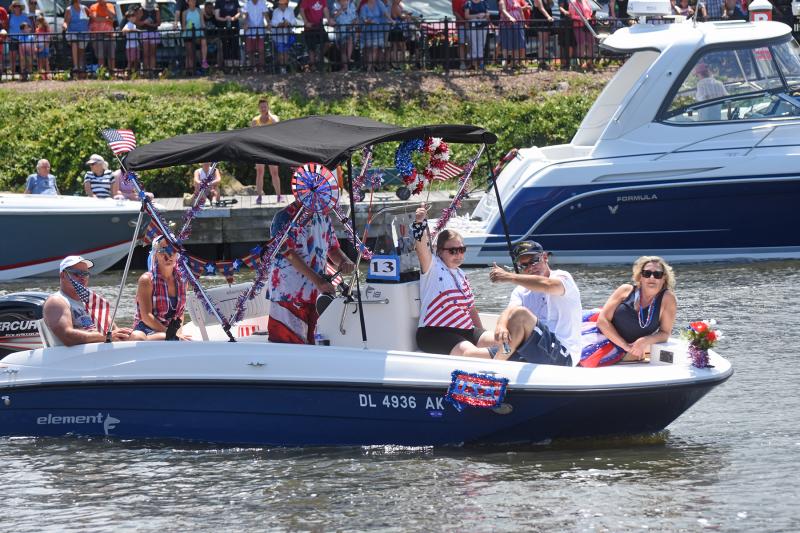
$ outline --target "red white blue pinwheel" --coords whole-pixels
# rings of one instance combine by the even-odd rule
[[[293,175],[291,185],[294,196],[309,211],[327,215],[338,202],[339,196],[339,187],[336,178],[328,168],[318,163],[306,163],[296,169]]]

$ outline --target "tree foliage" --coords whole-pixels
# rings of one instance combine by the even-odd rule
[[[22,92],[0,89],[0,189],[22,192],[27,175],[35,171],[36,161],[41,158],[49,159],[62,194],[82,193],[82,177],[87,169],[85,163],[94,152],[113,162],[112,154],[98,132],[105,127],[133,129],[139,143],[143,144],[181,134],[246,127],[257,112],[257,101],[263,95],[233,83],[159,81],[154,83],[104,84],[73,86],[65,84],[63,89]],[[510,100],[494,99],[485,101],[460,99],[445,91],[423,94],[410,98],[400,97],[388,91],[376,91],[371,94],[331,100],[311,99],[298,95],[287,98],[270,95],[271,109],[283,119],[319,114],[353,114],[402,125],[416,125],[428,123],[467,123],[481,126],[498,134],[499,144],[492,150],[495,161],[512,148],[568,142],[594,98],[594,93],[544,95],[538,98]],[[142,179],[146,188],[160,196],[178,196],[189,190],[191,169],[186,166],[142,172]],[[253,165],[229,162],[222,167],[245,184],[254,183]],[[376,149],[376,165],[392,166],[394,146],[381,146]],[[453,145],[453,159],[463,164],[475,148]],[[288,179],[289,171],[284,169],[284,179]]]

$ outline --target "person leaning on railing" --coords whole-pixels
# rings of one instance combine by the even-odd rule
[[[269,30],[269,10],[266,4],[265,0],[246,0],[243,9],[242,22],[245,38],[245,47],[247,55],[248,66],[253,67],[259,71],[264,71],[265,67],[265,39],[266,35]]]
[[[354,45],[354,41],[353,37],[354,29],[353,25],[357,18],[355,3],[351,0],[338,0],[333,10],[332,15],[335,22],[335,38],[340,54],[341,68],[342,72],[347,72],[349,68],[349,64],[351,60]]]
[[[203,69],[208,69],[207,56],[207,42],[205,38],[202,11],[197,6],[197,0],[187,0],[187,6],[181,13],[181,18],[182,36],[184,44],[185,54],[185,68],[188,76],[195,74],[196,52],[196,43],[199,42],[201,47],[201,65]]]
[[[89,28],[89,32],[94,33],[92,42],[99,66],[104,66],[112,73],[115,69],[115,56],[116,48],[115,43],[114,26],[115,14],[114,7],[105,0],[100,0],[88,8],[90,17]]]
[[[288,54],[295,42],[295,38],[292,29],[298,22],[292,9],[288,9],[288,0],[278,0],[277,8],[273,10],[271,23],[273,34],[273,41],[275,48],[275,53],[280,70],[282,74],[286,73],[288,62]]]
[[[239,4],[237,0],[216,0],[214,9],[217,27],[218,27],[222,43],[224,62],[225,67],[239,66],[239,27],[241,15]]]
[[[83,5],[80,0],[73,0],[65,12],[63,25],[63,29],[66,33],[66,40],[70,43],[71,47],[73,67],[73,72],[84,73],[86,65],[85,58],[85,51],[87,44],[87,34],[89,30],[89,15],[88,8]]]
[[[160,40],[160,36],[158,30],[161,23],[161,18],[158,6],[155,0],[145,0],[144,7],[139,7],[138,12],[137,27],[141,31],[142,55],[143,68],[148,75],[154,75],[157,67],[156,60],[156,51]]]

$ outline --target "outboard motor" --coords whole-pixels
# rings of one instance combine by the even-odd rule
[[[0,358],[12,352],[34,349],[43,347],[43,343],[37,327],[37,320],[42,319],[43,305],[49,294],[42,292],[17,292],[0,297]]]

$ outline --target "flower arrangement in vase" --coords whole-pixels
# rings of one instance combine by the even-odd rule
[[[692,361],[692,365],[698,368],[713,368],[709,363],[708,349],[712,348],[722,337],[722,332],[711,328],[716,325],[716,321],[714,319],[690,322],[689,326],[684,330],[682,336],[688,340],[689,344],[689,355]]]

